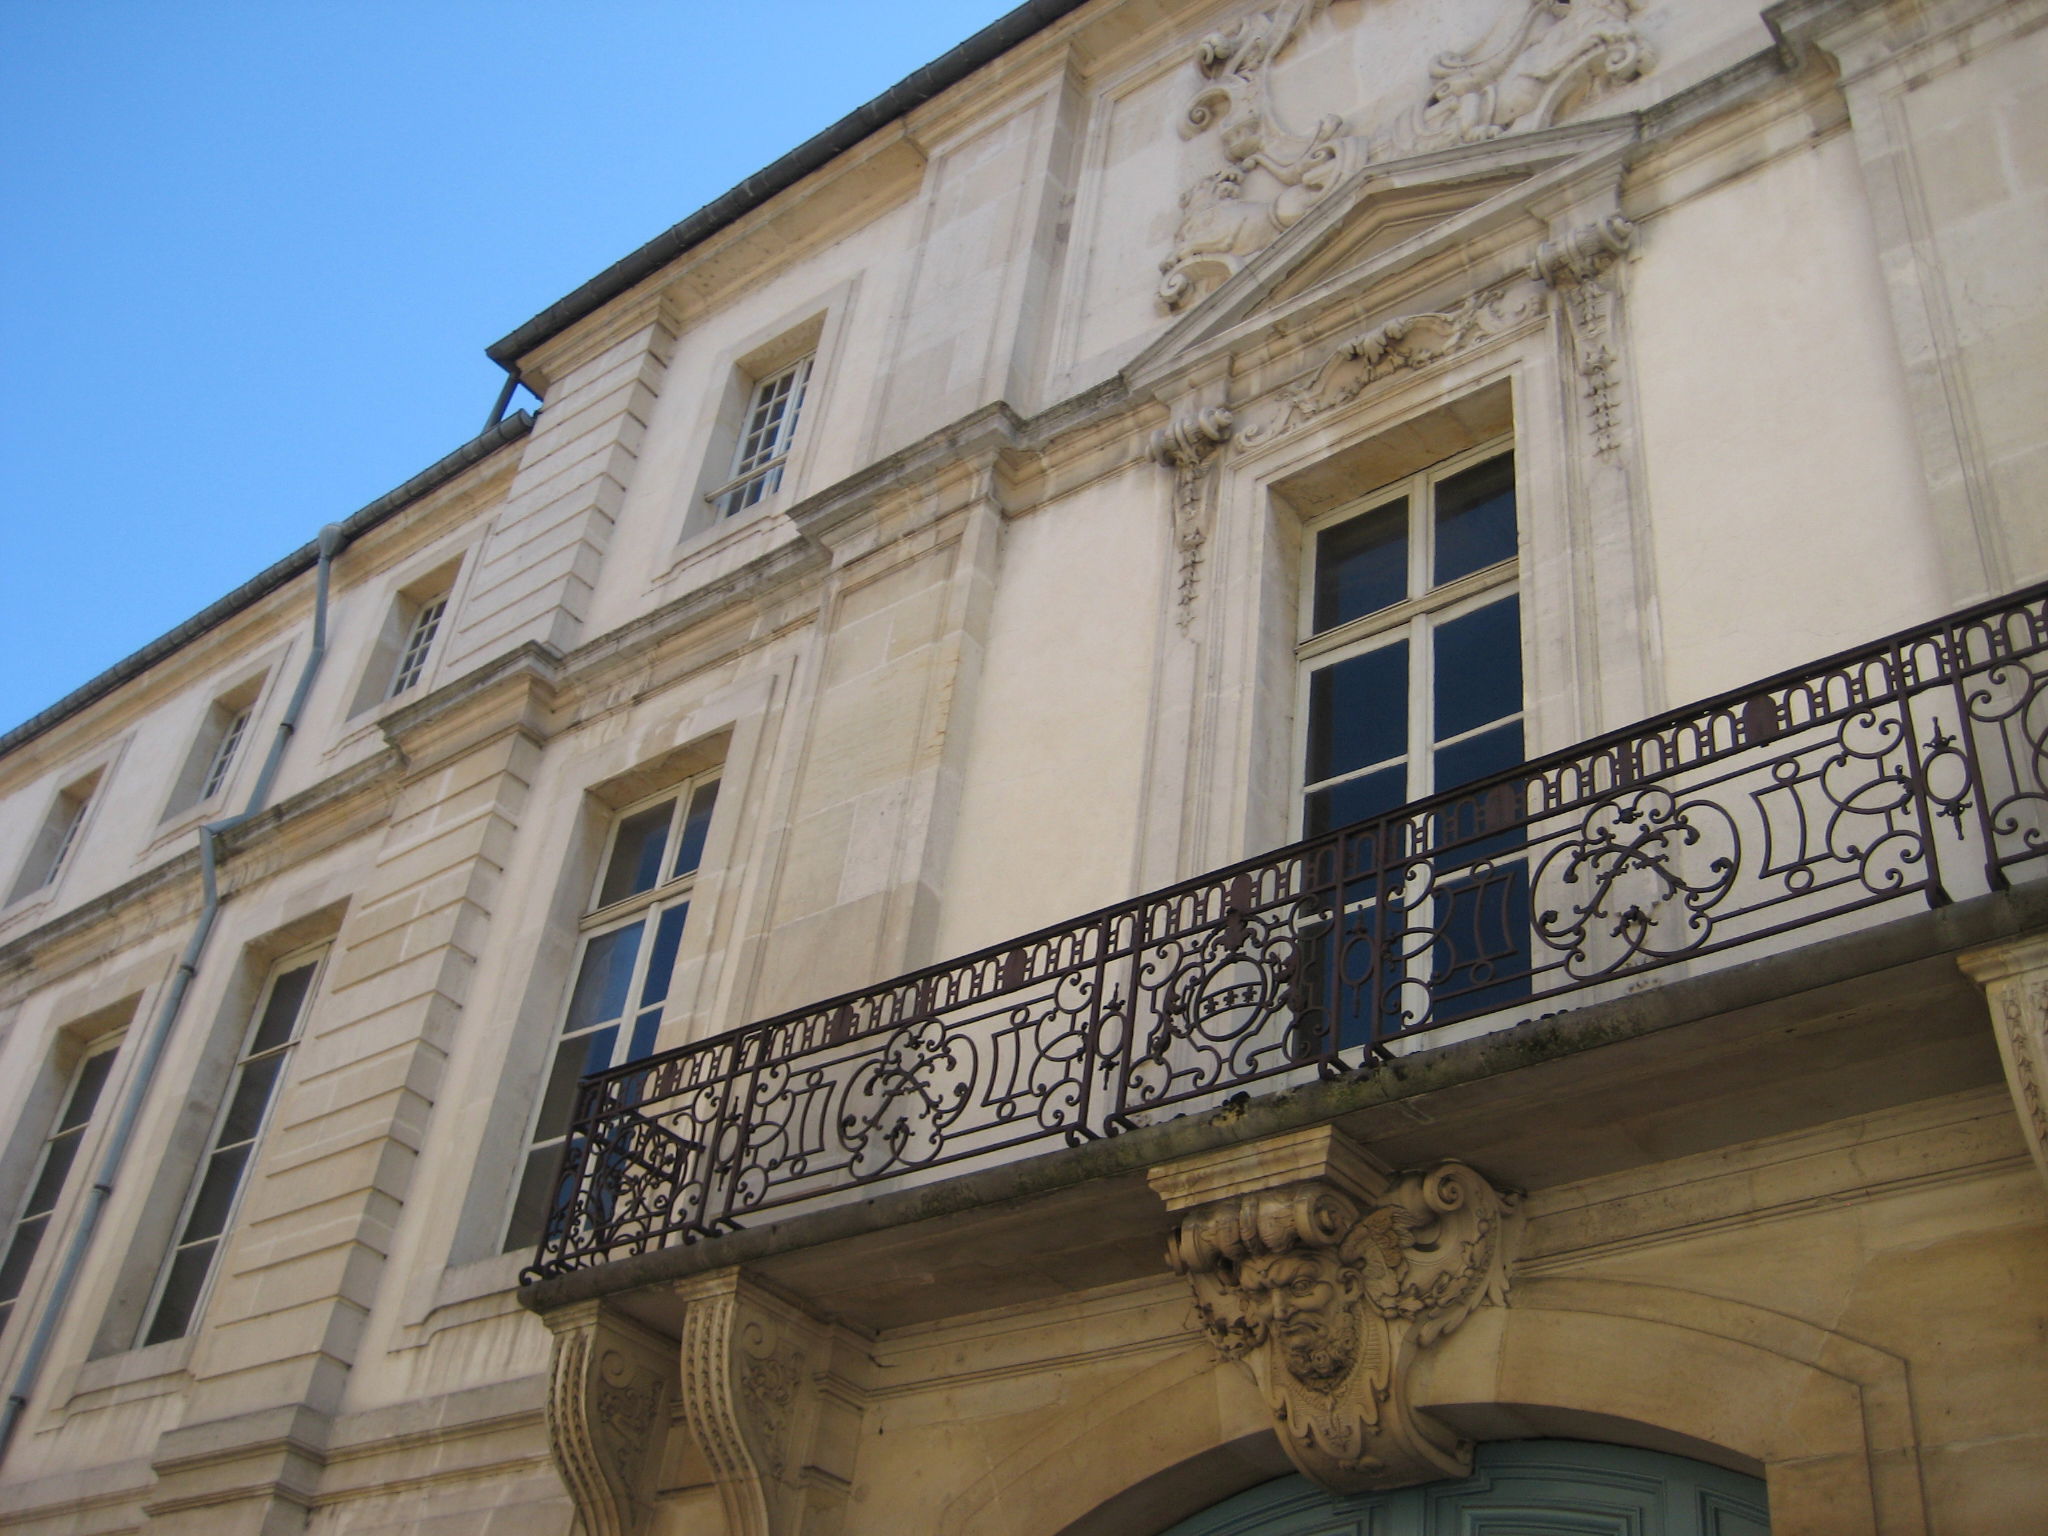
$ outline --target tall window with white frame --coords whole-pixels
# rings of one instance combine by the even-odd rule
[[[507,1250],[533,1247],[540,1241],[554,1199],[579,1078],[651,1054],[670,1002],[673,976],[718,791],[718,779],[706,775],[622,812],[614,822],[590,908],[582,923],[582,943],[562,1027],[543,1085],[504,1245]]]
[[[145,1346],[183,1337],[191,1330],[204,1303],[226,1238],[247,1185],[254,1156],[268,1125],[291,1052],[299,1038],[316,990],[325,950],[299,953],[276,964],[266,979],[241,1044],[221,1110],[182,1210],[175,1240],[159,1274],[139,1342]]]
[[[115,1060],[120,1037],[114,1036],[96,1043],[73,1068],[57,1117],[41,1148],[32,1184],[0,1259],[0,1337],[4,1335],[13,1310],[63,1194]]]
[[[706,495],[720,517],[732,516],[757,504],[780,488],[810,380],[814,357],[809,355],[755,382],[748,401],[728,481]]]
[[[1309,529],[1310,569],[1303,585],[1298,719],[1303,722],[1302,834],[1314,836],[1508,769],[1524,759],[1522,637],[1514,458],[1501,443],[1445,461],[1371,494]],[[1337,945],[1335,1013],[1344,1043],[1505,1003],[1526,992],[1528,884],[1512,833],[1454,830],[1445,814],[1425,832],[1405,826],[1384,845],[1403,858],[1424,839],[1435,854],[1426,866],[1406,866],[1386,890],[1351,890]]]

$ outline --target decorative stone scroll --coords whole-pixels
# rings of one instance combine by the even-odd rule
[[[1615,313],[1619,295],[1612,267],[1635,246],[1636,225],[1616,213],[1572,230],[1558,239],[1541,243],[1531,264],[1531,275],[1557,291],[1564,300],[1577,368],[1585,386],[1590,434],[1596,454],[1611,459],[1620,447],[1622,435],[1618,360],[1615,345]]]
[[[731,1269],[686,1282],[679,1290],[686,1302],[680,1354],[683,1418],[715,1482],[731,1536],[786,1536],[829,1528],[850,1487],[851,1468],[822,1465],[812,1453],[831,1443],[851,1447],[856,1435],[820,1435],[819,1424],[833,1414],[859,1411],[829,1387],[833,1335],[829,1327]]]
[[[1489,141],[1507,134],[1549,126],[1569,107],[1637,79],[1651,68],[1655,57],[1632,25],[1642,0],[1516,0],[1505,6],[1484,39],[1469,49],[1440,55],[1428,67],[1433,84],[1426,104],[1376,146],[1375,159]]]
[[[1176,620],[1184,630],[1190,622],[1201,562],[1213,516],[1213,492],[1208,469],[1218,451],[1231,435],[1235,418],[1229,408],[1213,405],[1189,408],[1177,413],[1167,427],[1154,431],[1150,443],[1151,457],[1174,472],[1173,520],[1179,566]]]
[[[1429,66],[1430,83],[1382,129],[1348,132],[1344,113],[1325,114],[1305,133],[1284,126],[1272,100],[1269,69],[1329,0],[1288,0],[1256,11],[1198,41],[1193,60],[1201,79],[1178,124],[1184,138],[1214,134],[1224,163],[1192,183],[1180,197],[1181,217],[1156,290],[1167,310],[1179,308],[1233,275],[1356,170],[1368,164],[1477,143],[1549,126],[1560,116],[1647,72],[1654,58],[1632,23],[1641,0],[1508,0],[1488,33],[1472,48],[1440,54]]]
[[[1508,1238],[1515,1204],[1465,1164],[1447,1161],[1427,1171],[1395,1174],[1327,1126],[1170,1163],[1152,1171],[1151,1184],[1181,1220],[1168,1245],[1168,1264],[1190,1281],[1198,1320],[1220,1359],[1248,1367],[1272,1411],[1276,1434],[1297,1468],[1335,1493],[1391,1488],[1469,1472],[1471,1446],[1408,1401],[1407,1378],[1416,1355],[1462,1324],[1479,1306],[1506,1300]]]
[[[1329,0],[1287,0],[1286,4],[1251,13],[1226,30],[1206,35],[1197,45],[1195,62],[1203,80],[1179,125],[1184,138],[1215,130],[1227,164],[1194,184],[1181,196],[1182,217],[1171,253],[1161,264],[1160,298],[1169,310],[1222,281],[1304,214],[1349,170],[1355,147],[1342,136],[1343,118],[1326,115],[1306,134],[1289,132],[1277,120],[1269,95],[1268,65]],[[1268,195],[1246,196],[1248,178]]]
[[[584,1536],[638,1536],[649,1527],[653,1494],[678,1373],[672,1344],[598,1302],[585,1302],[546,1315],[554,1340],[546,1415],[551,1453],[577,1512]]]
[[[1985,990],[2008,1085],[2020,1125],[2041,1175],[2048,1179],[2048,936],[2035,935],[1967,953],[1958,958],[1962,969]]]

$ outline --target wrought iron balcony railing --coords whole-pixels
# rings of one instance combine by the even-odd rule
[[[1855,649],[1436,796],[980,952],[593,1076],[580,1089],[554,1209],[529,1278],[543,1277],[734,1229],[749,1219],[964,1162],[1114,1134],[1282,1075],[1368,1071],[1411,1037],[1490,1014],[1506,1025],[1569,993],[1590,1002],[1654,968],[1822,937],[1888,902],[1941,902],[2006,886],[2017,863],[2048,855],[2048,585]]]

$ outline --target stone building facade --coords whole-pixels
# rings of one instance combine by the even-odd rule
[[[1672,1530],[1992,1536],[2041,1530],[2048,1505],[2048,843],[2048,113],[2048,7],[2035,0],[1219,0],[1035,0],[516,330],[491,353],[541,398],[0,741],[0,1366],[8,1386],[0,1530],[1024,1536],[1479,1528],[1509,1507],[1590,1531],[1663,1499]]]

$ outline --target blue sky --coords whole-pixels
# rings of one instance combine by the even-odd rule
[[[1011,8],[1014,0],[765,0],[726,8],[689,0],[585,0],[577,5],[457,0],[0,0],[0,565],[1,729],[21,721],[480,430],[503,376],[482,348],[641,243]]]

